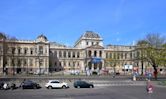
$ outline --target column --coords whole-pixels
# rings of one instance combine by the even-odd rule
[[[57,58],[59,58],[59,50],[57,50]]]

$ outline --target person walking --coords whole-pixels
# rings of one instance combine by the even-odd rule
[[[147,87],[146,88],[148,93],[153,93],[154,89],[154,87],[150,80],[148,80],[147,83]]]

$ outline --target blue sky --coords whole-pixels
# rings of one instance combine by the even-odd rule
[[[50,41],[54,41],[68,45],[74,45],[75,41],[86,31],[93,31],[98,33],[102,37],[104,41],[104,45],[112,44],[119,45],[129,45],[145,37],[149,33],[159,33],[163,36],[166,36],[166,0],[0,0],[0,32],[3,32],[11,36],[15,36],[16,38],[21,39],[34,40],[38,35],[43,34],[47,36]]]

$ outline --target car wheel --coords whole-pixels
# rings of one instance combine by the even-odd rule
[[[77,88],[80,88],[80,86],[77,86]]]
[[[64,85],[61,87],[64,89],[66,89],[66,86]]]
[[[93,88],[93,86],[90,86],[90,88]]]
[[[33,89],[37,89],[37,86],[34,86]]]
[[[52,86],[48,86],[48,89],[52,89]]]

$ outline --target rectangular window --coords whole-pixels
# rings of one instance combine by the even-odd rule
[[[75,52],[73,52],[73,58],[75,58]]]
[[[88,45],[88,42],[86,42],[86,45]]]
[[[39,54],[43,54],[43,46],[39,46]]]
[[[71,56],[71,53],[69,51],[68,53],[68,58],[72,57]]]
[[[80,56],[79,54],[81,53],[77,52],[77,58],[81,57]]]

